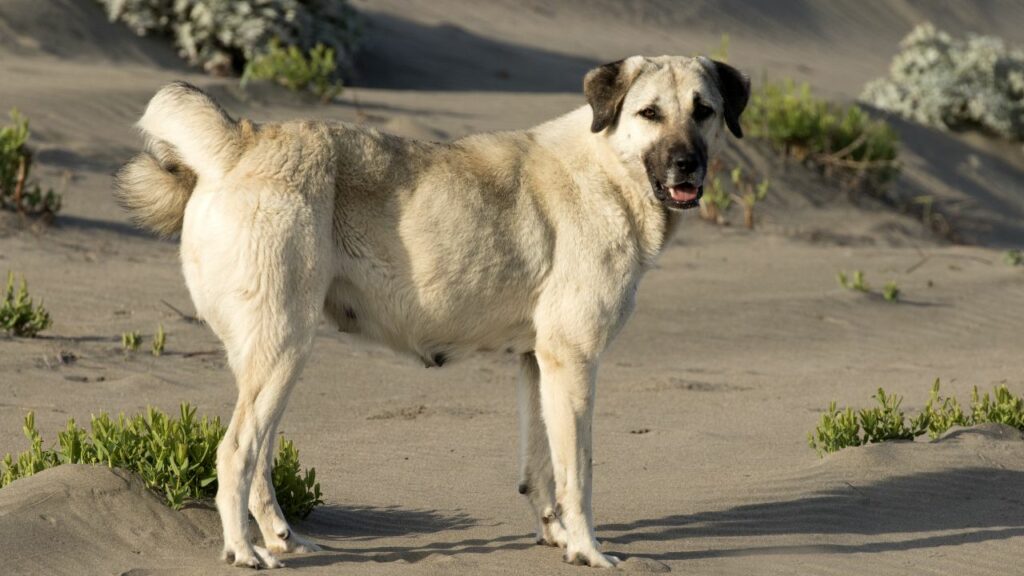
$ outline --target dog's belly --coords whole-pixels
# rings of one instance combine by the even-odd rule
[[[533,350],[535,338],[533,323],[524,314],[525,308],[512,309],[509,302],[493,302],[490,298],[462,299],[438,303],[406,293],[396,286],[381,286],[371,292],[361,289],[348,280],[339,278],[332,283],[325,304],[325,315],[336,324],[339,330],[381,343],[398,352],[414,355],[428,367],[439,366],[478,351],[499,351],[522,353]]]

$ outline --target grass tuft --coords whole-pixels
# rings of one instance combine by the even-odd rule
[[[899,300],[901,292],[896,282],[894,281],[890,281],[884,286],[882,294],[885,301],[896,302]]]
[[[141,343],[141,334],[137,331],[126,331],[121,334],[122,349],[127,352],[132,352],[137,351]]]
[[[166,334],[161,322],[159,325],[152,344],[152,354],[159,357],[163,354],[166,343]]]
[[[849,290],[866,293],[870,293],[870,287],[866,282],[863,271],[859,270],[855,270],[852,274],[852,279],[843,271],[837,272],[837,280],[841,286]]]

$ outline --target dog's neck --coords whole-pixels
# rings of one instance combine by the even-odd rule
[[[682,216],[680,212],[670,210],[654,197],[645,176],[632,175],[606,141],[603,133],[592,133],[590,129],[592,114],[590,106],[582,106],[574,111],[539,126],[531,131],[538,137],[539,143],[548,147],[570,172],[577,173],[584,171],[602,174],[606,180],[604,188],[618,197],[618,202],[630,221],[630,226],[637,230],[638,248],[644,268],[651,266],[674,232]],[[566,155],[565,151],[572,151],[581,142],[586,142],[588,147],[586,155]]]

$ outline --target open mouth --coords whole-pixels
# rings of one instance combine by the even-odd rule
[[[669,186],[657,182],[655,192],[658,199],[671,208],[682,209],[687,209],[694,208],[699,206],[699,201],[703,194],[703,186],[687,182],[680,183]]]

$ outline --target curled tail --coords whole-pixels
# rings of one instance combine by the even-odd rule
[[[172,235],[181,229],[185,207],[199,178],[218,180],[235,164],[242,151],[241,125],[231,118],[213,99],[197,88],[185,82],[175,82],[164,87],[152,98],[138,125],[146,137],[146,151],[137,155],[118,171],[115,177],[115,196],[120,205],[127,210],[135,223],[162,236]]]

